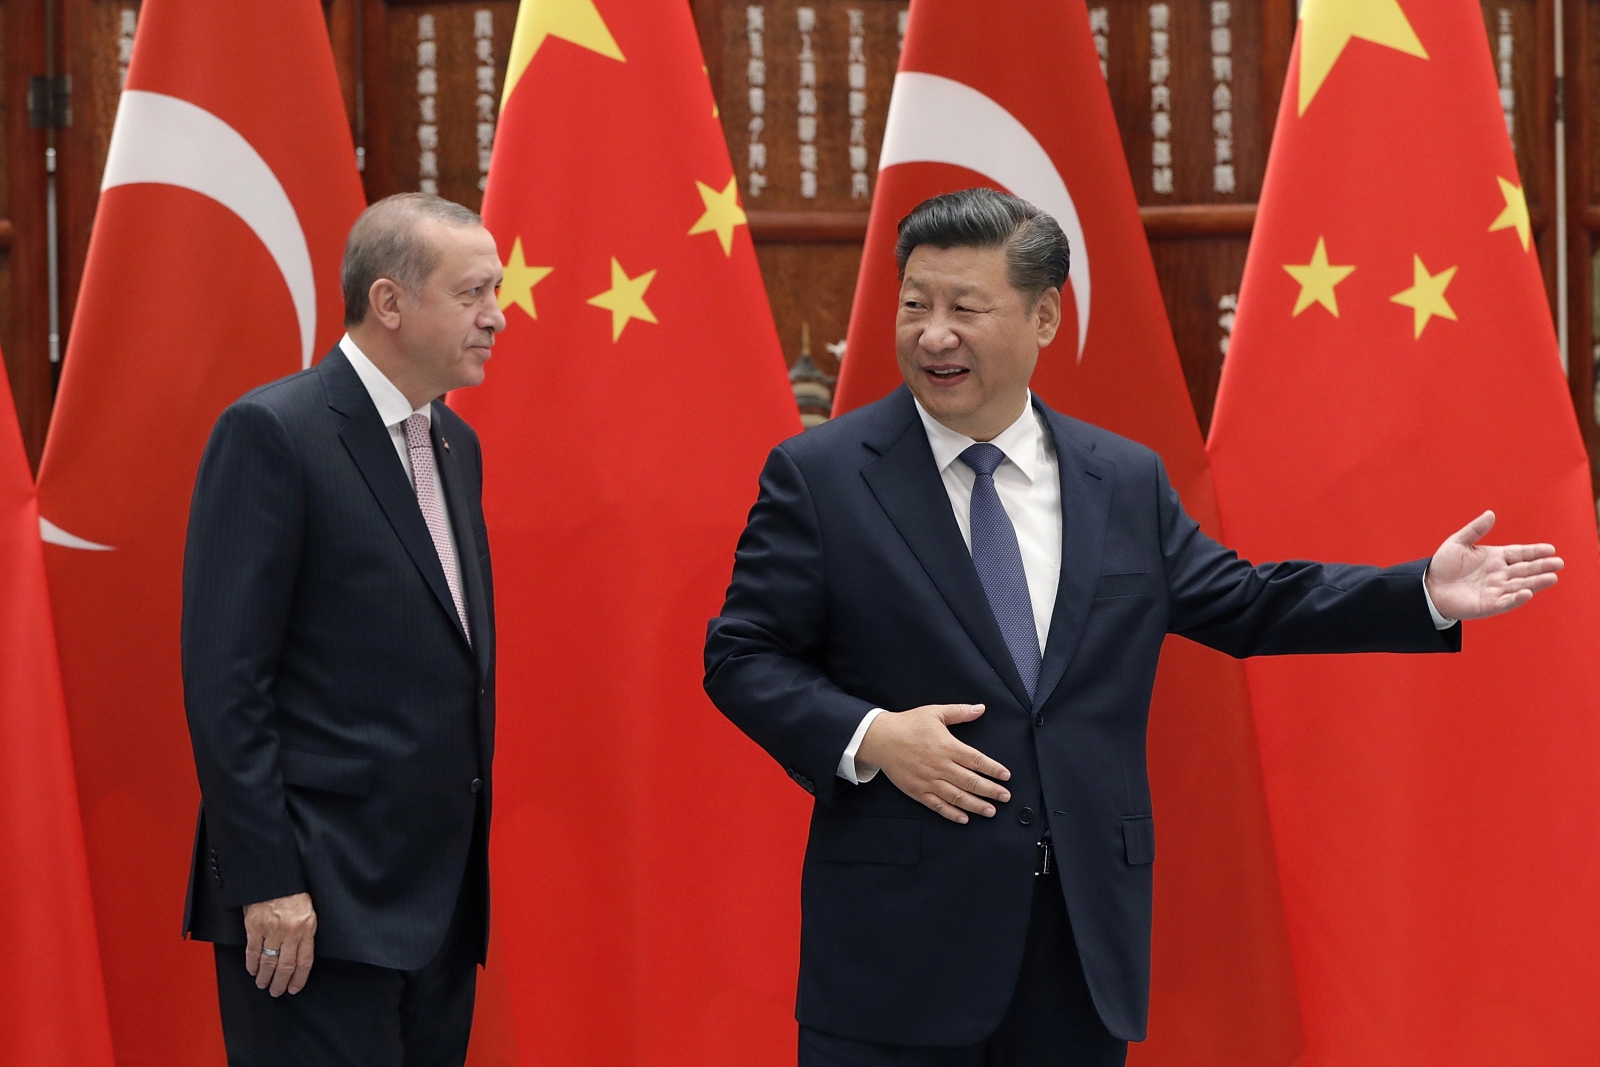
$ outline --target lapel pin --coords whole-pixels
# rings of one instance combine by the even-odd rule
[[[447,438],[446,438],[441,435],[440,439],[443,447],[446,451],[450,451],[450,445]]]

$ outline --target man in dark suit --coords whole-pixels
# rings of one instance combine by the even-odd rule
[[[1046,408],[1027,389],[1039,352],[1058,332],[1069,249],[1055,220],[1015,197],[979,188],[928,200],[902,220],[896,252],[903,279],[895,348],[906,385],[883,400],[789,440],[772,451],[737,556],[724,610],[708,627],[706,689],[719,707],[816,797],[802,883],[802,945],[797,1013],[802,1067],[1119,1065],[1147,1024],[1154,827],[1144,758],[1148,705],[1164,635],[1176,632],[1234,655],[1460,649],[1460,621],[1510,609],[1556,581],[1552,546],[1477,546],[1494,519],[1488,512],[1426,559],[1386,569],[1300,562],[1253,566],[1208,538],[1186,514],[1152,450]]]
[[[496,296],[502,272],[494,241],[474,212],[435,197],[405,193],[372,205],[352,228],[342,270],[347,335],[316,367],[250,392],[221,414],[204,454],[194,491],[185,558],[182,645],[186,705],[202,798],[184,932],[214,944],[223,1032],[231,1064],[461,1065],[465,1057],[478,966],[485,958],[488,916],[487,844],[494,718],[494,623],[489,553],[481,503],[482,460],[475,432],[439,400],[447,390],[479,384],[502,318]]]

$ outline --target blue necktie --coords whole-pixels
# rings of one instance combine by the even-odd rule
[[[971,549],[973,560],[1000,630],[1030,698],[1035,691],[1042,662],[1029,590],[1014,526],[1002,505],[992,475],[1007,456],[997,445],[979,442],[966,449],[958,458],[976,473],[970,508]]]

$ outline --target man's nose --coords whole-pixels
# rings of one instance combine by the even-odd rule
[[[498,305],[498,300],[491,296],[485,315],[479,316],[479,326],[497,333],[503,331],[506,326],[507,321],[503,312]]]
[[[959,347],[960,339],[946,316],[936,312],[924,327],[919,339],[920,346],[927,350],[940,352]]]

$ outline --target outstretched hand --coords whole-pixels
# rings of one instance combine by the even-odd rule
[[[1564,563],[1551,544],[1491,546],[1477,544],[1495,524],[1495,513],[1487,511],[1442,543],[1428,567],[1424,582],[1436,609],[1447,618],[1463,620],[1484,618],[1512,610],[1530,601],[1535,593],[1555,585]]]

